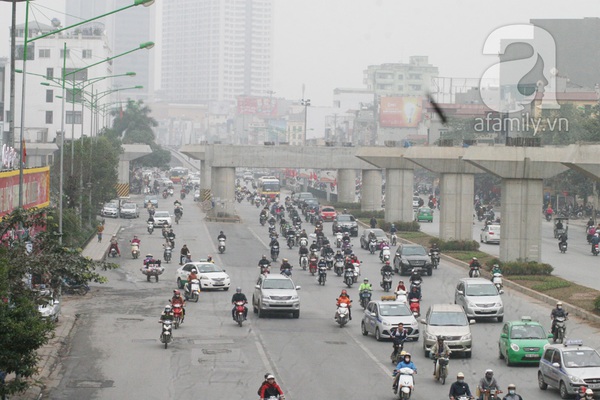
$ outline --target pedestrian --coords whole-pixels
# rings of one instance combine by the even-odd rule
[[[104,230],[104,226],[103,224],[99,224],[97,228],[97,231],[98,243],[101,243],[102,239],[103,232]]]
[[[376,227],[377,225],[377,221],[375,217],[376,216],[372,216],[370,220],[370,226],[372,229]]]

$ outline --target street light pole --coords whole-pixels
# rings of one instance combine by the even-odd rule
[[[61,120],[61,127],[60,150],[60,162],[59,185],[59,244],[62,244],[63,230],[63,190],[64,182],[63,184],[64,168],[64,137],[65,133],[64,129],[65,107],[65,77],[66,57],[63,57],[63,66],[61,74],[62,78]],[[63,49],[63,54],[66,55],[66,51],[67,47],[65,41]],[[22,79],[25,80],[25,74]]]
[[[304,129],[303,146],[306,146],[307,140],[307,109],[311,104],[311,103],[310,99],[302,99],[301,103],[304,107]]]

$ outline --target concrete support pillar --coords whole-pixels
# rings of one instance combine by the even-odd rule
[[[414,220],[412,203],[414,180],[414,169],[409,169],[386,168],[385,211],[385,221],[389,222],[404,221],[408,222]]]
[[[502,184],[502,195],[501,218],[502,226],[499,256],[501,261],[514,261],[518,260],[529,261],[539,261],[541,257],[541,234],[543,190],[543,179],[510,179],[504,178]]]
[[[215,204],[214,212],[216,216],[233,216],[235,213],[235,167],[213,167],[211,170],[212,188]]]
[[[443,240],[472,240],[473,218],[474,182],[474,175],[461,173],[442,173],[440,177],[440,199],[441,203],[440,222],[440,238]]]
[[[200,160],[200,169],[201,175],[200,184],[200,188],[205,190],[211,188],[211,169],[207,161],[205,160]]]
[[[337,174],[337,186],[338,202],[350,203],[354,203],[356,198],[356,174],[354,170],[348,169],[338,169]]]
[[[119,160],[118,169],[118,182],[122,184],[129,184],[130,172],[129,174],[130,165],[130,161],[121,159]]]
[[[361,211],[373,211],[381,209],[382,191],[382,175],[380,170],[362,170],[361,206]]]

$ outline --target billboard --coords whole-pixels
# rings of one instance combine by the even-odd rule
[[[260,97],[238,96],[237,101],[237,115],[255,115],[263,117],[277,117],[277,100],[270,97]]]
[[[40,167],[38,168],[29,168],[23,170],[23,207],[27,209],[36,207],[40,208],[47,207],[50,203],[50,184],[49,167]],[[5,171],[0,172],[0,218],[10,213],[19,206],[19,169],[15,170]]]
[[[417,127],[422,119],[423,101],[423,97],[383,97],[380,99],[379,118],[380,127],[394,127],[398,128]]]

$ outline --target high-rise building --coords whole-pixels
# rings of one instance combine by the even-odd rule
[[[105,33],[108,39],[111,50],[115,56],[135,48],[141,44],[150,41],[155,41],[155,6],[147,7],[137,6],[98,20],[105,25]],[[113,74],[119,75],[134,71],[137,75],[133,81],[130,77],[118,77],[113,80],[114,87],[130,87],[135,80],[135,85],[141,85],[145,88],[127,96],[133,99],[148,99],[153,97],[154,81],[155,51],[140,51],[130,56],[114,59],[113,64]],[[106,0],[100,1],[78,0],[66,0],[66,26],[98,16],[131,4],[133,0]]]
[[[271,90],[272,62],[272,0],[171,0],[163,4],[162,55],[162,87],[164,100],[180,103],[198,103],[235,102],[236,95],[263,96]]]

